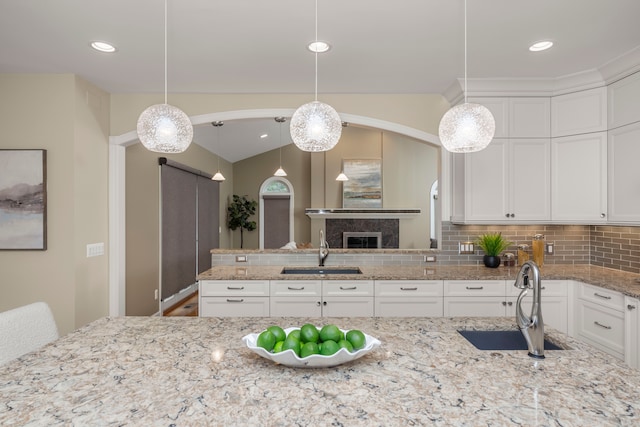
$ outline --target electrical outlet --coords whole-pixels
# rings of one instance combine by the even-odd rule
[[[93,244],[87,244],[86,247],[86,258],[104,255],[104,243],[97,243]]]
[[[459,254],[470,254],[470,255],[474,254],[475,250],[474,243],[469,241],[465,242],[459,242]]]
[[[425,255],[424,257],[424,261],[427,262],[436,262],[436,256],[429,255]]]
[[[247,262],[247,256],[245,255],[237,255],[235,259],[237,263],[238,262]]]

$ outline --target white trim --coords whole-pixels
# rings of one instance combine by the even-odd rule
[[[109,149],[109,188],[108,192],[109,204],[109,315],[113,317],[124,316],[126,304],[125,270],[126,265],[125,206],[125,185],[126,181],[125,170],[125,161],[126,147],[110,144]]]
[[[272,176],[266,179],[262,184],[259,191],[259,197],[260,201],[259,206],[259,221],[260,226],[259,241],[259,248],[264,250],[264,194],[281,194],[290,196],[289,203],[289,242],[293,241],[294,237],[294,188],[290,181],[283,177]],[[282,181],[288,186],[289,191],[285,193],[265,193],[265,190],[269,184],[276,181]]]

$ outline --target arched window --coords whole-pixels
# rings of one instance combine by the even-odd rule
[[[270,177],[263,182],[260,189],[259,216],[260,226],[260,249],[273,249],[280,248],[293,240],[294,230],[293,218],[294,196],[293,187],[289,181],[282,177]]]

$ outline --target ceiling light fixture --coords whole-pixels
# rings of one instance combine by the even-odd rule
[[[535,52],[547,50],[553,46],[553,42],[551,41],[540,41],[531,45],[529,48],[530,51]]]
[[[491,112],[483,105],[467,102],[467,0],[464,0],[464,103],[454,106],[445,113],[439,124],[439,137],[444,148],[451,152],[458,153],[466,153],[479,151],[485,148],[491,141],[495,133],[495,120]]]
[[[299,107],[292,116],[290,124],[290,131],[292,140],[299,149],[309,152],[318,152],[327,151],[333,148],[338,142],[341,136],[342,128],[340,117],[334,108],[317,100],[318,84],[318,51],[315,51],[315,100]],[[315,40],[318,41],[318,11],[317,0],[315,2]]]
[[[219,150],[219,137],[220,127],[224,125],[224,121],[215,121],[211,123],[215,128],[216,126],[216,144],[215,148],[218,152]],[[220,182],[225,181],[225,177],[223,175],[220,171],[220,156],[221,155],[217,154],[217,158],[218,166],[217,171],[212,178],[213,181],[217,181]]]
[[[137,123],[137,134],[142,144],[149,150],[154,152],[169,153],[180,153],[185,151],[189,146],[193,138],[193,126],[189,118],[183,111],[176,107],[167,104],[167,0],[165,0],[164,5],[164,104],[158,104],[150,106],[141,113]]]
[[[112,53],[116,51],[117,49],[115,46],[107,42],[101,41],[92,41],[90,44],[91,47],[96,50],[100,52],[107,53]]]
[[[281,156],[282,148],[282,144],[279,149],[280,159],[280,164],[279,168],[275,171],[274,176],[281,177],[287,176],[287,174],[282,167],[282,154]],[[282,123],[286,121],[287,120],[283,117],[276,117],[275,120],[279,124],[280,134],[280,145],[282,143]]]
[[[309,43],[307,47],[311,52],[318,53],[324,53],[328,51],[331,47],[329,43],[322,41],[320,41],[316,40],[316,41]]]

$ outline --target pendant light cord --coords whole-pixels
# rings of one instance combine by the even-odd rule
[[[281,145],[282,139],[282,122],[283,124],[282,120],[279,124],[279,128],[280,134],[279,139]],[[282,146],[280,146],[279,151],[279,158],[280,156],[279,164],[280,169],[282,165],[282,156],[281,154],[282,150]]]
[[[314,49],[315,53],[315,101],[317,101],[318,85],[318,51],[317,47],[318,37],[318,0],[315,0],[315,35],[316,49]]]
[[[467,0],[464,0],[464,102],[467,103]]]
[[[167,0],[165,0],[164,3],[164,92],[165,94],[164,99],[164,103],[167,104],[167,66]]]

